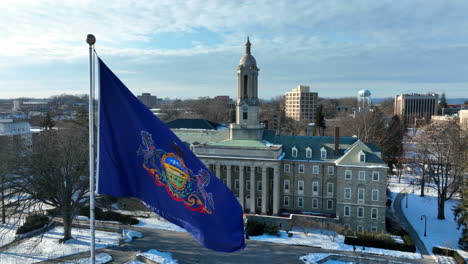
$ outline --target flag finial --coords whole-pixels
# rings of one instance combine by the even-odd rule
[[[88,34],[86,40],[87,43],[91,46],[95,44],[96,40],[95,36],[92,34]]]

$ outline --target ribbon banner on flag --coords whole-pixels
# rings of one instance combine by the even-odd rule
[[[231,252],[245,248],[242,208],[233,194],[224,184],[207,169],[204,165],[171,130],[140,102],[98,57],[99,65],[100,96],[99,101],[99,144],[98,193],[121,197],[137,197],[156,213],[171,222],[185,229],[204,246],[214,251]]]

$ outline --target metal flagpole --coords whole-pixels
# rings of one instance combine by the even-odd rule
[[[91,254],[90,256],[91,264],[95,264],[95,198],[95,160],[94,149],[95,145],[94,138],[94,97],[95,93],[94,88],[94,64],[93,47],[97,39],[92,34],[88,34],[86,40],[89,45],[89,55],[90,83],[89,106],[89,162],[90,182],[89,186],[90,190],[89,192],[90,196],[90,225],[91,247]]]

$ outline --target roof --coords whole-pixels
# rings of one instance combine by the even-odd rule
[[[369,143],[363,143],[362,141],[358,140],[351,146],[341,158],[336,161],[336,165],[357,166],[386,166],[385,162],[374,152],[368,146]],[[359,156],[362,151],[365,155],[365,164],[359,161],[360,156]]]
[[[367,147],[369,147],[370,150],[374,152],[381,152],[381,150],[377,145],[373,143],[368,142],[366,143],[365,143]]]
[[[205,119],[176,119],[166,124],[169,128],[174,129],[191,129],[210,130],[214,130],[224,129],[228,128],[222,125]]]
[[[304,136],[282,135],[276,135],[274,130],[265,130],[263,136],[263,140],[278,145],[283,145],[283,150],[285,153],[284,159],[303,160],[315,160],[332,161],[338,158],[344,154],[346,149],[352,146],[359,139],[352,137],[339,137],[339,147],[338,155],[335,155],[334,148],[334,137],[330,136]],[[322,159],[320,150],[324,147],[327,152],[327,158]],[[292,147],[296,147],[298,151],[297,157],[292,157]],[[306,149],[308,148],[312,149],[312,155],[309,159],[306,155]]]
[[[211,144],[211,145],[218,146],[238,147],[243,147],[262,148],[268,147],[271,146],[267,143],[263,141],[255,140],[225,140],[220,142],[219,142]]]

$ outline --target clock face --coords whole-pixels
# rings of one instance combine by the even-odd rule
[[[245,103],[242,107],[243,112],[247,112],[248,111],[248,107]]]

